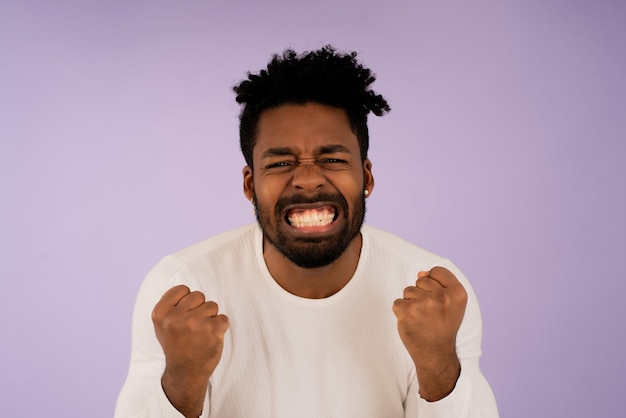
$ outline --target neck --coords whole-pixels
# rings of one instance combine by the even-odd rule
[[[351,279],[356,269],[359,260],[362,242],[361,234],[358,234],[339,258],[329,265],[317,268],[305,268],[299,267],[281,253],[271,244],[264,239],[263,246],[263,255],[270,274],[279,285],[288,292],[304,298],[319,299],[331,296],[343,288]]]

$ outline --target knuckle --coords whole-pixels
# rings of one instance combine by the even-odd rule
[[[198,332],[206,330],[207,326],[207,324],[202,319],[197,317],[198,316],[193,316],[188,319],[186,326],[189,330],[190,331],[195,333]]]
[[[465,288],[460,284],[459,285],[459,286],[454,289],[454,294],[453,296],[456,301],[466,303],[468,299],[468,294]]]
[[[160,312],[156,309],[154,309],[151,314],[151,318],[153,323],[156,323],[160,322],[161,318]]]
[[[171,334],[171,333],[176,331],[178,327],[177,328],[177,324],[173,321],[171,317],[167,316],[164,317],[160,319],[161,320],[155,323],[161,331],[167,334]]]
[[[204,305],[208,310],[217,312],[219,308],[218,304],[216,302],[212,301],[208,300],[210,301],[205,301]]]
[[[403,294],[404,298],[409,298],[414,292],[416,288],[415,286],[408,286],[403,290]]]
[[[402,319],[406,317],[407,315],[407,304],[405,299],[396,299],[393,304],[392,306],[392,310],[398,319]]]
[[[407,312],[409,317],[419,317],[422,312],[423,312],[425,304],[427,308],[429,302],[427,301],[419,303],[415,302],[416,301],[410,301],[412,302],[408,304],[407,308]]]
[[[166,312],[160,305],[161,304],[157,304],[154,308],[151,314],[151,318],[153,322],[154,323],[158,323],[163,322]]]
[[[392,305],[392,309],[395,311],[399,311],[401,308],[402,303],[402,299],[395,299]]]
[[[431,268],[430,272],[431,274],[442,271],[442,270],[446,270],[443,267],[439,266],[435,266]]]
[[[192,291],[194,292],[190,292],[186,297],[192,299],[193,301],[204,302],[205,300],[205,296],[202,292],[198,291]]]
[[[436,266],[431,269],[430,274],[432,277],[437,276],[441,277],[444,276],[448,276],[451,274],[449,270],[441,266]]]
[[[222,335],[225,333],[229,326],[229,322],[228,318],[224,315],[219,315],[215,317],[214,316],[213,320],[216,326],[215,327]]]
[[[187,294],[190,293],[190,290],[188,286],[184,284],[180,284],[171,288],[170,291],[179,292]]]

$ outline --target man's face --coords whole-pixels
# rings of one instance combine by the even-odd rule
[[[253,152],[254,171],[248,167],[244,167],[244,189],[247,196],[254,199],[257,217],[267,242],[300,267],[313,268],[330,264],[342,254],[359,232],[364,219],[365,209],[364,190],[372,191],[373,183],[370,160],[361,161],[359,146],[344,110],[319,104],[310,103],[303,105],[285,105],[263,112],[258,123],[256,142]]]

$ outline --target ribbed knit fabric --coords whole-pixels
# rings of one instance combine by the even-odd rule
[[[164,369],[164,354],[155,336],[150,312],[166,290],[177,284],[185,284],[217,302],[221,313],[228,315],[230,324],[222,358],[212,377],[202,416],[237,418],[265,417],[280,418],[359,417],[481,418],[498,417],[493,396],[478,367],[480,353],[481,321],[478,305],[471,287],[460,271],[448,261],[416,247],[392,235],[369,226],[362,227],[363,243],[359,264],[353,277],[343,289],[330,297],[322,299],[305,299],[286,292],[271,277],[262,257],[262,233],[256,225],[251,225],[218,236],[166,257],[148,274],[140,290],[134,313],[131,363],[127,380],[118,399],[115,417],[182,417],[169,403],[160,386],[160,379]],[[465,317],[457,338],[457,353],[462,363],[462,374],[452,394],[440,401],[429,403],[419,398],[414,366],[399,338],[392,309],[393,301],[401,296],[404,288],[415,283],[417,272],[437,265],[449,268],[464,285],[469,296]]]

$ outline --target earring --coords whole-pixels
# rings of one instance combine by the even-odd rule
[[[367,197],[369,194],[369,190],[365,189],[364,191],[364,195]]]
[[[251,198],[250,201],[253,207],[252,213],[255,218],[257,214],[256,210],[256,207],[254,198]]]

